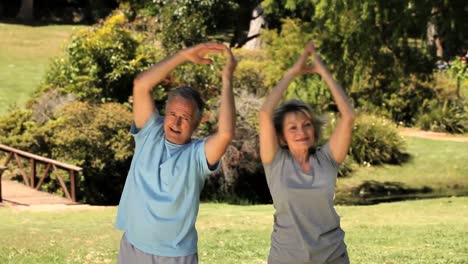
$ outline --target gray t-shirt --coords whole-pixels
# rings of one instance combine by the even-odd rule
[[[340,219],[334,208],[334,195],[338,166],[333,157],[328,143],[310,155],[311,171],[310,175],[303,172],[289,150],[283,149],[278,150],[271,164],[264,165],[268,186],[273,199],[273,203],[275,208],[273,232],[271,238],[271,245],[269,263],[325,263],[334,262],[343,258],[337,263],[347,263],[346,246],[344,242],[344,232],[340,227]]]

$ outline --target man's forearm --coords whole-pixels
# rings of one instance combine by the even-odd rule
[[[218,133],[224,135],[233,136],[235,129],[235,120],[236,118],[234,97],[232,87],[232,76],[223,76],[221,96],[218,121]]]
[[[152,88],[163,80],[178,66],[182,64],[188,60],[184,57],[182,53],[184,51],[180,51],[169,57],[165,59],[154,65],[145,71],[139,74],[135,80],[135,88],[141,89],[145,91],[151,91]]]

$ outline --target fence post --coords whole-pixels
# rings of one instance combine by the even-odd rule
[[[2,193],[2,188],[1,179],[3,172],[8,168],[5,166],[0,166],[0,203],[3,202]]]

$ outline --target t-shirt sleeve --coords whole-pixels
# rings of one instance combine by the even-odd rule
[[[263,165],[265,172],[266,176],[272,175],[272,171],[273,171],[279,167],[277,166],[282,166],[282,162],[283,162],[285,158],[284,157],[286,153],[287,152],[283,149],[279,147],[277,150],[273,159],[270,163],[267,164],[263,163]]]
[[[321,147],[317,150],[317,157],[320,163],[324,161],[328,163],[334,168],[338,169],[339,165],[334,158],[333,155],[331,151],[329,142],[326,143],[326,144]]]
[[[205,148],[206,138],[202,140],[198,140],[195,144],[195,151],[196,155],[195,156],[197,164],[197,166],[200,170],[203,179],[206,179],[207,176],[219,170],[221,164],[221,160],[217,162],[214,166],[210,166],[206,158]]]
[[[134,138],[137,145],[141,142],[145,140],[150,134],[154,134],[155,137],[161,137],[162,139],[163,133],[163,127],[164,117],[160,115],[158,111],[156,110],[155,110],[143,127],[141,129],[137,128],[133,120],[132,122],[130,132]]]

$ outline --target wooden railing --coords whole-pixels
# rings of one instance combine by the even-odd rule
[[[36,155],[10,147],[0,144],[0,151],[7,152],[8,154],[4,164],[0,166],[0,202],[2,201],[1,190],[1,177],[3,173],[8,167],[9,161],[15,160],[24,182],[27,186],[37,189],[38,190],[46,177],[50,175],[52,169],[66,197],[76,203],[76,192],[75,173],[82,171],[82,168],[77,166],[71,165],[37,155]],[[65,170],[69,173],[70,181],[70,191],[67,187],[62,177],[59,172],[59,169]],[[41,177],[37,176],[37,164],[43,164],[45,168]],[[21,159],[29,160],[30,168],[29,176]],[[37,178],[40,180],[36,183]]]

